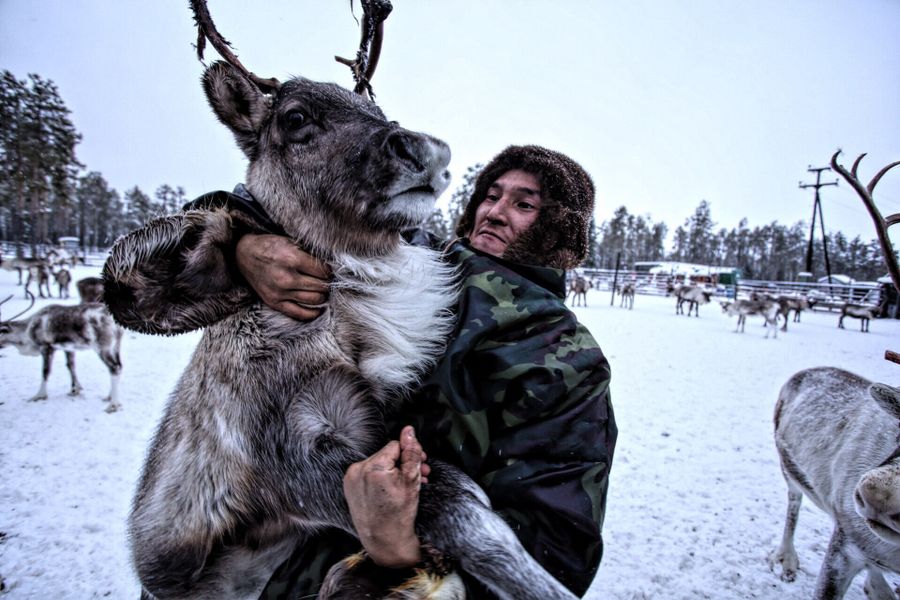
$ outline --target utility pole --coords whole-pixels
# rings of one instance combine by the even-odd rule
[[[805,270],[810,273],[812,272],[813,241],[816,217],[817,211],[819,217],[823,240],[824,259],[829,283],[831,283],[831,272],[829,259],[827,249],[827,240],[824,225],[824,221],[820,199],[819,189],[825,186],[838,185],[838,180],[827,183],[821,183],[821,175],[823,171],[831,171],[831,167],[814,168],[810,166],[807,171],[816,173],[816,184],[805,184],[799,181],[799,187],[803,189],[812,187],[815,188],[815,194],[812,219],[811,218],[810,235],[807,249]]]

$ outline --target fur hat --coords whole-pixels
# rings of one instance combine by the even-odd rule
[[[508,170],[522,170],[536,176],[542,185],[542,201],[537,221],[506,248],[502,258],[521,263],[567,269],[575,267],[585,259],[588,253],[588,231],[593,210],[595,190],[591,178],[579,164],[561,153],[534,145],[507,147],[484,167],[476,179],[474,191],[456,228],[456,235],[463,237],[469,236],[474,226],[477,207],[485,198],[490,186]]]

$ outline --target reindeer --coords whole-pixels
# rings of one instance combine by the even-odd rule
[[[848,302],[843,304],[841,308],[841,312],[838,323],[838,328],[844,328],[843,322],[844,318],[848,316],[860,319],[861,332],[869,332],[869,324],[870,320],[876,318],[876,308],[869,306],[854,304]]]
[[[587,306],[586,299],[587,291],[593,287],[593,283],[589,280],[582,276],[578,275],[572,281],[567,294],[572,295],[572,305],[575,306],[576,299],[578,303],[578,307],[582,305],[582,299],[585,307]]]
[[[27,274],[29,271],[30,267],[38,265],[43,263],[43,260],[39,258],[26,258],[14,257],[9,259],[0,260],[0,267],[8,271],[16,270],[18,274],[18,280],[17,285],[23,285],[23,272]]]
[[[793,582],[800,564],[792,541],[804,495],[834,520],[834,528],[817,581],[813,598],[837,600],[843,597],[853,578],[863,569],[867,570],[866,592],[869,599],[892,600],[896,598],[883,576],[883,572],[900,573],[900,440],[897,433],[900,416],[900,389],[871,382],[859,376],[837,368],[821,367],[802,371],[792,376],[781,389],[774,413],[775,441],[788,491],[788,508],[781,545],[768,559],[771,568],[780,563],[782,581]]]
[[[633,309],[634,300],[635,292],[635,287],[633,283],[627,283],[623,285],[622,284],[620,292],[621,296],[620,303],[620,308],[627,305],[629,309]]]
[[[51,248],[44,257],[44,261],[47,263],[51,270],[53,270],[57,267],[64,268],[67,266],[75,267],[77,261],[75,255],[62,248]]]
[[[762,298],[757,298],[759,295],[754,292],[751,295],[751,299],[767,299],[778,304],[778,315],[782,316],[784,320],[781,330],[786,332],[789,318],[791,311],[795,311],[793,322],[800,322],[800,312],[810,308],[810,303],[805,297],[797,296],[780,295],[776,296],[762,295]]]
[[[97,303],[102,302],[103,292],[103,279],[96,277],[87,277],[79,280],[76,284],[77,289],[81,303]]]
[[[120,345],[122,330],[115,323],[104,307],[100,305],[47,305],[27,319],[0,321],[0,348],[11,344],[22,354],[28,356],[43,356],[42,380],[39,390],[29,401],[47,400],[47,381],[50,373],[53,355],[58,348],[65,352],[66,362],[71,378],[70,396],[78,396],[83,389],[78,380],[75,369],[75,350],[93,349],[109,370],[111,379],[110,394],[103,400],[110,403],[105,412],[115,412],[121,408],[118,396],[118,381],[121,370]],[[31,300],[30,308],[34,303],[34,296],[30,294]],[[14,317],[22,315],[27,309]]]
[[[685,316],[690,316],[692,311],[694,311],[695,316],[699,318],[699,305],[709,303],[711,299],[712,294],[701,286],[695,285],[682,285],[678,286],[671,286],[667,289],[667,293],[674,293],[676,297],[676,314],[684,314],[683,307],[684,303],[688,303],[688,311]]]
[[[767,329],[765,338],[768,338],[770,330],[774,335],[773,338],[777,338],[777,318],[780,308],[778,304],[769,300],[751,300],[740,299],[732,301],[721,302],[723,312],[729,316],[738,316],[735,332],[744,332],[746,319],[747,315],[759,315],[763,317],[765,326],[771,325],[773,327]]]
[[[32,281],[36,282],[38,293],[41,298],[52,298],[52,294],[50,288],[50,282],[51,272],[49,266],[44,261],[40,261],[28,267],[28,275],[25,284],[25,289],[26,299],[30,292],[28,291]],[[44,288],[47,292],[47,296],[44,295]]]
[[[817,302],[817,300],[808,298],[804,296],[798,297],[786,297],[786,305],[785,320],[789,315],[791,310],[794,310],[793,322],[798,323],[801,321],[801,312],[805,310],[811,310]],[[786,325],[782,328],[786,331],[787,330]]]
[[[246,190],[283,231],[330,264],[333,277],[326,314],[309,323],[292,320],[251,299],[249,293],[234,287],[188,313],[167,307],[167,299],[142,293],[147,274],[134,271],[135,256],[188,256],[184,272],[166,291],[181,297],[200,285],[208,288],[225,275],[208,271],[236,228],[250,227],[235,210],[191,211],[157,220],[117,241],[104,267],[105,300],[120,322],[144,332],[173,334],[204,325],[204,334],[170,399],[147,456],[128,524],[135,567],[145,592],[161,598],[256,598],[265,582],[308,532],[328,525],[355,534],[343,494],[342,481],[346,468],[382,446],[380,412],[394,406],[441,353],[452,323],[454,276],[435,251],[401,244],[400,231],[425,219],[449,181],[449,149],[441,140],[401,128],[361,93],[368,88],[366,47],[379,4],[364,0],[363,37],[355,73],[363,74],[355,92],[298,77],[283,83],[253,75],[237,61],[219,35],[202,0],[191,3],[200,32],[199,52],[206,37],[227,61],[213,63],[203,74],[203,85],[215,115],[231,130],[249,161]],[[421,489],[416,529],[421,540],[458,559],[461,568],[507,599],[574,598],[523,549],[510,527],[491,509],[481,488],[455,467],[432,461],[428,484]],[[204,246],[173,247],[173,238]]]
[[[61,267],[54,275],[58,286],[59,298],[69,298],[69,287],[71,280],[71,274],[69,270]]]

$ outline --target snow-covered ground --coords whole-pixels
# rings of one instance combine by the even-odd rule
[[[772,441],[771,414],[780,385],[796,370],[819,365],[836,365],[896,386],[900,380],[900,367],[883,360],[884,349],[900,350],[900,321],[873,320],[870,334],[860,333],[858,321],[850,321],[846,330],[836,329],[837,313],[809,313],[776,339],[765,339],[760,320],[749,320],[745,334],[734,334],[734,320],[723,315],[717,305],[702,306],[700,318],[674,316],[674,299],[637,295],[633,311],[610,306],[608,293],[592,291],[589,307],[574,309],[606,351],[613,368],[612,393],[620,434],[612,475],[605,531],[606,550],[600,571],[588,599],[809,599],[831,528],[829,518],[805,501],[796,538],[802,569],[794,583],[783,583],[769,570],[765,558],[780,540],[787,496]],[[86,391],[78,398],[67,397],[68,379],[63,358],[57,355],[46,402],[26,402],[39,388],[40,358],[21,356],[10,347],[0,351],[0,572],[9,598],[136,599],[139,591],[130,567],[124,524],[145,451],[166,399],[199,337],[195,334],[165,339],[127,332],[123,341],[122,412],[107,415],[100,400],[108,391],[109,377],[95,354],[78,353],[79,376]],[[0,270],[0,297],[16,296],[0,308],[0,315],[10,316],[25,305],[15,274]],[[860,575],[846,598],[864,599]],[[97,274],[97,268],[78,267],[75,278]]]

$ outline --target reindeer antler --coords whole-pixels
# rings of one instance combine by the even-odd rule
[[[900,292],[900,268],[888,234],[888,228],[900,222],[900,213],[883,217],[874,202],[873,197],[874,188],[883,176],[893,167],[900,165],[900,161],[895,161],[885,166],[875,175],[867,186],[863,186],[857,175],[858,167],[865,153],[861,154],[854,162],[849,172],[837,162],[837,157],[842,153],[839,149],[832,157],[831,162],[832,168],[840,174],[856,191],[862,200],[874,222],[886,265],[895,288]],[[900,364],[900,354],[887,350],[885,354],[885,359]]]
[[[262,78],[248,70],[231,50],[232,46],[218,31],[213,22],[206,4],[206,0],[189,0],[194,16],[194,21],[198,28],[197,50],[198,58],[202,61],[207,39],[223,59],[236,68],[255,83],[263,93],[272,93],[280,87],[280,82],[274,78]]]
[[[900,213],[883,217],[874,202],[872,195],[875,187],[882,177],[893,167],[900,165],[900,161],[893,162],[885,166],[873,177],[868,186],[864,186],[857,177],[858,167],[865,153],[861,154],[854,162],[849,172],[836,161],[842,150],[838,150],[831,159],[832,168],[840,174],[857,192],[873,220],[890,276],[896,289],[900,292],[900,268],[888,234],[888,228],[900,222]]]
[[[364,13],[361,27],[362,31],[360,44],[355,60],[335,56],[335,60],[350,67],[356,84],[354,92],[374,100],[374,93],[370,83],[379,59],[383,37],[383,24],[392,10],[392,6],[389,0],[361,0]]]
[[[32,308],[35,303],[35,296],[30,292],[26,290],[26,294],[30,299],[30,304],[26,308],[15,315],[11,318],[0,321],[0,323],[8,323],[16,319],[21,316],[27,312]],[[0,305],[12,298],[12,294],[2,301],[0,301]]]

